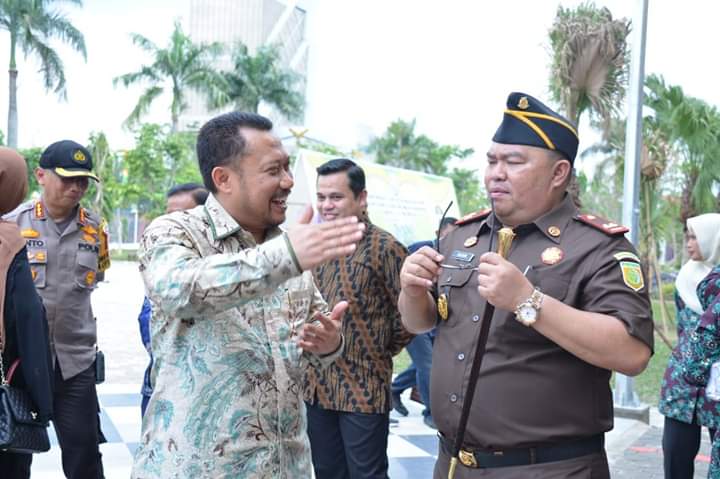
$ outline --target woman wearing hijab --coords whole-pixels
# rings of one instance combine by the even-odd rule
[[[52,411],[52,393],[51,389],[52,367],[48,338],[48,327],[42,302],[35,289],[24,240],[17,225],[0,219],[0,347],[5,375],[15,359],[20,359],[20,365],[13,376],[12,385],[27,391],[34,402],[39,419],[45,422],[49,421]],[[0,218],[20,205],[27,192],[28,186],[27,167],[24,159],[12,149],[0,147]],[[0,451],[0,477],[4,479],[29,478],[32,455]]]
[[[709,428],[712,439],[720,424],[720,404],[706,398],[704,387],[696,381],[687,381],[687,359],[693,346],[691,339],[709,302],[703,303],[698,291],[705,290],[712,277],[707,276],[720,261],[720,214],[712,213],[687,219],[687,249],[690,259],[681,269],[676,280],[677,344],[673,350],[662,383],[659,411],[665,416],[663,438],[665,479],[692,478],[694,473],[694,460],[699,449],[701,426]]]
[[[710,371],[714,363],[720,361],[720,349],[717,344],[720,339],[720,266],[716,266],[711,272],[700,284],[698,288],[698,296],[705,311],[701,317],[698,326],[692,334],[688,353],[685,359],[685,377],[690,384],[707,385],[710,375]],[[720,479],[720,430],[716,429],[713,437],[711,458],[708,479]],[[720,381],[720,378],[715,378],[715,381]],[[714,402],[715,407],[720,403]],[[718,385],[714,384],[716,391]]]

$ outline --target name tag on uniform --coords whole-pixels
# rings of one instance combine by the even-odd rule
[[[456,250],[451,253],[452,258],[456,259],[459,261],[466,262],[470,262],[474,259],[475,255],[472,253],[465,251]]]
[[[96,253],[100,252],[99,251],[99,247],[96,245],[92,245],[84,243],[80,243],[78,244],[79,250],[88,251]]]

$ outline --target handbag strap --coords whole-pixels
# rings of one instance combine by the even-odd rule
[[[9,385],[11,382],[16,370],[20,363],[20,358],[18,358],[11,364],[9,368],[6,376],[4,369],[3,358],[2,360],[2,355],[0,352],[0,385]]]

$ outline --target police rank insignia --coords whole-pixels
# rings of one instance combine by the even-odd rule
[[[40,235],[40,233],[34,229],[28,228],[29,229],[24,229],[21,231],[21,235],[25,238],[38,238]]]
[[[471,236],[466,239],[463,244],[465,248],[466,247],[471,247],[478,243],[478,238],[475,236]]]
[[[443,292],[438,298],[437,303],[437,307],[438,313],[442,320],[447,320],[449,315],[448,306],[447,296]]]
[[[551,265],[557,264],[559,262],[563,259],[564,255],[563,251],[557,247],[547,247],[541,254],[541,259],[544,264]]]
[[[640,264],[634,261],[621,261],[619,262],[621,269],[624,283],[629,287],[635,291],[640,291],[644,286],[644,278]]]

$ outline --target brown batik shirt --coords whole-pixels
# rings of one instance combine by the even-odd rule
[[[343,318],[344,350],[339,358],[323,371],[313,368],[307,370],[305,380],[305,400],[318,404],[325,409],[348,412],[367,413],[385,413],[391,409],[390,392],[392,368],[392,357],[400,352],[413,336],[403,328],[397,305],[400,289],[400,270],[407,253],[406,248],[387,232],[366,221],[366,233],[353,254],[327,263],[314,269],[313,274],[320,292],[332,308],[338,301],[347,300],[350,305]]]

